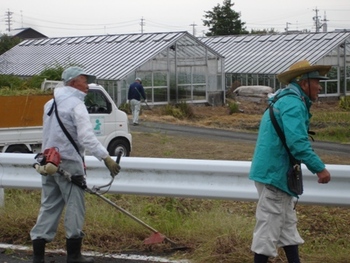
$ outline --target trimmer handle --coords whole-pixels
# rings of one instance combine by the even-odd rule
[[[120,161],[122,155],[122,151],[119,151],[119,152],[116,159],[116,163],[118,163],[119,165]]]
[[[97,193],[99,191],[103,188],[110,187],[114,180],[114,178],[112,175],[110,182],[108,184],[100,186],[93,186],[92,190],[90,190],[90,193]],[[119,151],[119,152],[116,159],[116,163],[120,164],[119,163],[122,155],[122,151]]]

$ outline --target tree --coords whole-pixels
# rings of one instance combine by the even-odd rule
[[[272,28],[270,29],[262,29],[264,30],[258,29],[251,29],[250,35],[251,34],[275,34],[279,32],[274,30],[276,29]]]
[[[240,13],[234,11],[231,7],[234,6],[234,3],[231,3],[231,0],[224,0],[222,7],[218,3],[218,5],[214,7],[212,11],[206,11],[204,16],[207,20],[202,20],[204,25],[209,27],[209,32],[205,34],[208,36],[227,35],[248,34],[249,32],[244,28],[245,23],[240,20]]]
[[[4,53],[21,42],[21,39],[17,37],[12,37],[5,34],[3,34],[0,38],[0,55]]]

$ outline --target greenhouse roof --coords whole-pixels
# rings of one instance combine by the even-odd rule
[[[200,40],[221,54],[225,57],[225,73],[268,74],[277,74],[286,70],[297,61],[305,59],[309,60],[311,64],[317,64],[317,62],[350,37],[350,32],[342,32],[336,33],[307,33],[285,34],[255,35],[243,35],[221,36],[200,38]]]
[[[145,63],[160,54],[166,55],[166,50],[169,49],[175,50],[175,46],[186,46],[186,49],[181,48],[177,48],[176,53],[176,57],[202,56],[205,54],[213,58],[221,57],[218,53],[207,46],[187,32],[153,33],[121,34],[72,37],[46,38],[24,40],[16,46],[11,49],[0,56],[0,73],[5,74],[11,74],[21,76],[32,76],[38,74],[46,68],[59,65],[64,66],[73,64],[77,64],[81,66],[88,72],[97,76],[98,79],[113,80],[120,80]]]

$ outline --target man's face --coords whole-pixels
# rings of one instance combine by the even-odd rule
[[[319,83],[319,79],[304,79],[306,80],[302,80],[301,86],[307,96],[309,96],[310,100],[313,101],[317,101],[318,97],[318,95],[322,89],[321,85]]]
[[[75,88],[85,93],[87,93],[89,88],[88,85],[87,81],[87,77],[82,75],[80,75],[71,81],[70,85]]]

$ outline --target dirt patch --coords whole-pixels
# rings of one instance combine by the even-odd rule
[[[179,119],[169,115],[164,115],[163,106],[158,106],[154,107],[150,110],[143,109],[139,119],[146,121],[154,121],[177,124],[184,124],[198,126],[217,128],[223,129],[234,130],[257,131],[262,115],[266,109],[267,105],[266,103],[259,103],[248,101],[238,102],[240,111],[236,113],[230,114],[228,106],[216,106],[192,105],[194,117],[190,119]],[[313,114],[318,112],[333,111],[339,111],[338,101],[327,101],[315,103],[311,108],[311,113]]]

